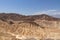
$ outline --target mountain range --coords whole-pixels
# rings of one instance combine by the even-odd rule
[[[60,39],[60,18],[56,18],[52,16],[46,15],[48,14],[34,15],[30,15],[28,16],[14,13],[0,13],[0,40],[50,40],[54,39],[52,40]]]

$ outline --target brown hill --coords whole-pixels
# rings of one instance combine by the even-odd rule
[[[0,13],[0,19],[2,20],[6,20],[4,21],[8,20],[21,21],[21,20],[26,21],[26,20],[29,21],[33,21],[37,19],[44,20],[52,21],[56,21],[60,20],[59,18],[55,18],[51,16],[45,14],[37,15],[28,16],[16,14],[17,13],[6,13],[8,14],[4,13]]]
[[[0,40],[41,40],[39,39],[44,40],[48,39],[46,40],[54,39],[55,39],[55,40],[60,38],[60,18],[55,18],[51,16],[44,14],[40,15],[36,15],[28,16],[16,14],[11,13],[9,14],[1,13],[0,16]]]
[[[60,20],[60,18],[56,18],[45,14],[40,14],[42,15],[32,15],[31,18],[34,19],[46,20],[51,21],[56,21]]]

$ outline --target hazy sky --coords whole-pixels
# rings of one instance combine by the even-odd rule
[[[59,15],[60,11],[60,0],[0,0],[0,12],[3,12],[8,13],[6,12],[10,13],[8,12],[13,13],[11,12],[16,13],[18,13],[27,15],[36,14],[40,14],[44,13],[51,14],[57,14],[58,13]]]

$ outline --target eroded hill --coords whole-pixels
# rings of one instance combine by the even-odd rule
[[[60,19],[59,18],[55,18],[51,16],[45,14],[39,15],[26,16],[24,15],[14,14],[10,13],[12,14],[3,14],[5,13],[2,14],[1,12],[0,17],[0,40],[41,40],[39,39],[43,40],[48,39],[52,40],[53,38],[53,40],[56,39],[60,39]]]

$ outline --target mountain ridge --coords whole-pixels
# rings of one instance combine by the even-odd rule
[[[15,14],[10,13],[12,14],[6,14],[2,13],[4,14],[0,14],[0,40],[38,40],[42,39],[40,40],[50,39],[48,38],[53,39],[59,39],[60,37],[60,18],[56,18],[45,14],[38,15],[34,15],[28,16],[16,14],[14,13]]]
[[[14,13],[8,13],[10,14],[6,13],[8,14],[4,13],[0,13],[0,19],[5,19],[3,20],[7,19],[5,20],[9,19],[17,21],[24,20],[28,20],[33,21],[37,19],[45,20],[52,21],[59,21],[60,19],[60,18],[56,18],[48,15],[47,14],[35,15],[27,16]]]

